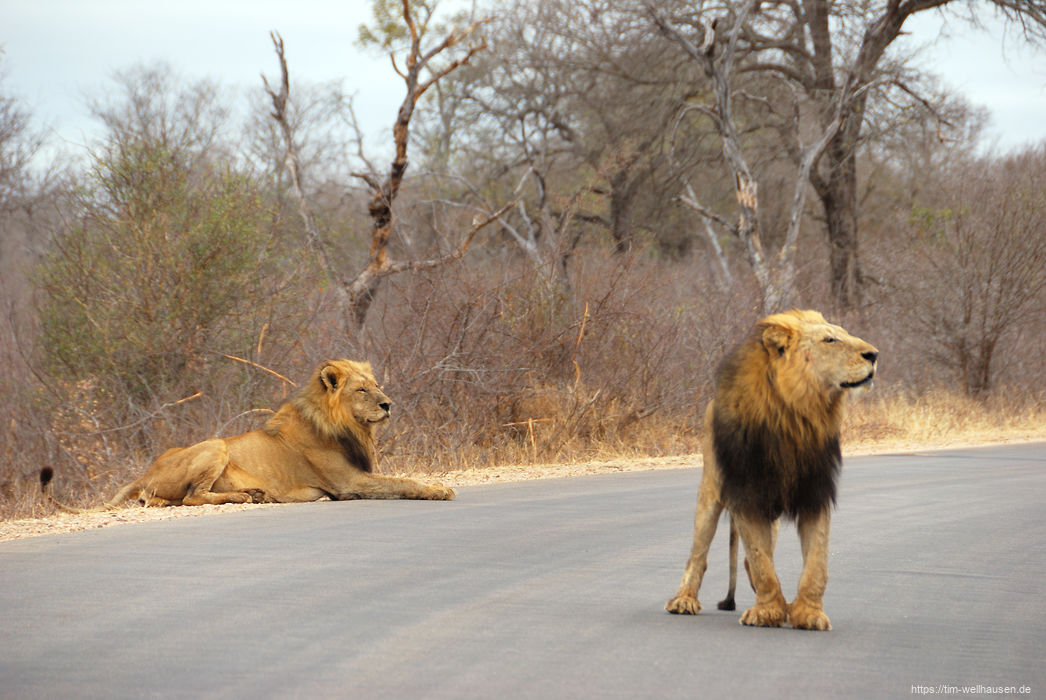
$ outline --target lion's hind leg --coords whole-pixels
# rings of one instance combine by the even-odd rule
[[[727,597],[718,604],[719,610],[735,610],[736,606],[734,594],[736,590],[738,550],[738,534],[736,524],[731,515],[730,544],[729,588]],[[775,548],[779,530],[780,519],[774,521],[772,525],[770,553],[772,557]],[[744,568],[752,590],[756,590],[748,562],[746,557],[744,561]]]
[[[184,494],[181,499],[181,505],[216,505],[228,503],[248,503],[252,500],[250,495],[241,491],[213,492],[212,487],[229,464],[229,454],[227,445],[223,440],[215,439],[199,443],[183,450],[175,457],[183,461],[174,472],[184,475]],[[165,494],[159,492],[155,495],[163,497]],[[168,488],[179,488],[168,484]]]
[[[672,614],[698,614],[702,608],[697,598],[702,579],[707,567],[707,556],[723,507],[719,501],[716,487],[709,470],[706,466],[699,489],[696,509],[693,544],[680,585],[674,597],[666,603],[665,609]]]

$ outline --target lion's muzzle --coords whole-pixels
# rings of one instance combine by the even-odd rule
[[[844,382],[839,385],[845,389],[851,389],[864,386],[871,382],[875,376],[877,359],[879,353],[875,350],[869,350],[861,353],[861,358],[865,360],[871,364],[871,368],[868,374],[863,378],[859,380],[850,382]]]
[[[869,383],[873,380],[875,373],[874,368],[867,376],[860,380],[853,382],[844,382],[840,385],[842,388],[849,389],[857,388],[865,385]]]

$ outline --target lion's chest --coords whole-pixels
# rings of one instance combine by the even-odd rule
[[[734,511],[773,520],[783,515],[794,518],[805,513],[817,513],[835,502],[837,476],[842,461],[837,435],[817,444],[803,444],[792,436],[763,423],[744,425],[717,414],[713,422],[713,442],[716,460],[722,479],[722,496],[727,507]]]

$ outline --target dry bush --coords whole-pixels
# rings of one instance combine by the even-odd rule
[[[120,393],[97,376],[77,379],[48,367],[44,355],[32,355],[31,342],[13,332],[9,323],[0,334],[0,392],[5,398],[0,410],[0,517],[24,516],[54,510],[40,502],[39,473],[42,466],[54,469],[57,488],[68,502],[85,506],[110,497],[117,487],[138,476],[153,459],[168,448],[258,427],[271,410],[289,397],[294,387],[260,367],[277,366],[279,374],[298,380],[311,361],[300,342],[268,342],[267,338],[304,337],[298,322],[262,335],[244,347],[230,348],[229,354],[205,350],[194,356],[193,372],[184,378],[184,383],[146,401]],[[300,321],[305,322],[315,310],[306,308]],[[29,329],[20,335],[31,336]]]
[[[725,292],[714,285],[701,260],[664,261],[646,255],[618,256],[598,247],[579,251],[570,264],[570,290],[550,286],[512,254],[471,254],[462,264],[392,280],[373,309],[364,335],[350,340],[338,333],[340,320],[330,292],[299,290],[303,302],[291,326],[272,329],[237,352],[248,364],[212,352],[202,357],[192,390],[200,395],[180,403],[186,393],[167,394],[131,413],[103,387],[86,380],[47,383],[31,379],[8,335],[0,369],[0,386],[11,399],[0,410],[0,430],[5,468],[0,479],[1,517],[25,516],[50,511],[38,501],[38,467],[54,466],[62,494],[80,504],[96,503],[132,478],[165,448],[257,427],[294,389],[267,368],[299,384],[322,358],[347,355],[369,359],[393,401],[393,421],[380,442],[385,472],[423,472],[510,464],[565,463],[599,459],[687,454],[700,451],[702,410],[710,398],[715,365],[757,318],[758,296],[754,286]],[[964,398],[960,387],[941,385],[927,369],[928,356],[895,321],[901,311],[884,302],[865,313],[834,319],[878,346],[883,354],[877,388],[851,409],[844,440],[847,445],[969,442],[1000,435],[1019,437],[1042,434],[1044,385],[1029,363],[1016,362],[1024,388],[999,387],[985,400]],[[1032,356],[1043,340],[1041,330],[1029,329],[1020,346]]]
[[[1041,147],[1003,158],[957,159],[954,169],[937,175],[904,218],[896,223],[897,233],[876,242],[881,260],[886,314],[882,314],[882,330],[895,338],[897,351],[917,355],[918,363],[909,365],[910,380],[924,386],[946,385],[976,398],[988,398],[997,385],[1005,395],[1011,386],[1041,386],[1038,369],[1028,366],[1028,359],[1035,356],[1034,343],[1043,341],[1043,322],[1046,318],[1046,228],[1042,222],[1046,204],[1046,148]]]
[[[17,325],[14,313],[0,319],[0,396],[4,397],[0,405],[0,517],[37,514],[45,510],[39,503],[39,467],[51,463],[61,454],[62,447],[51,432],[51,407],[42,398],[31,364],[25,360],[25,352],[18,342]]]
[[[488,259],[444,270],[440,274],[399,279],[384,305],[372,315],[370,354],[396,404],[393,426],[385,441],[392,468],[405,470],[480,467],[501,463],[570,461],[614,454],[671,454],[696,450],[700,420],[694,405],[707,401],[714,364],[736,337],[742,317],[725,312],[736,301],[695,279],[692,266],[634,257],[626,260],[602,250],[590,250],[574,259],[570,291],[550,286],[519,261]]]

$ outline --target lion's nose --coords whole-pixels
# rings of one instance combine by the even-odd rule
[[[387,401],[379,403],[379,407],[385,411],[386,413],[390,413],[391,405],[391,403]]]
[[[878,355],[878,351],[870,351],[864,352],[861,356],[868,361],[872,363],[876,362]]]

